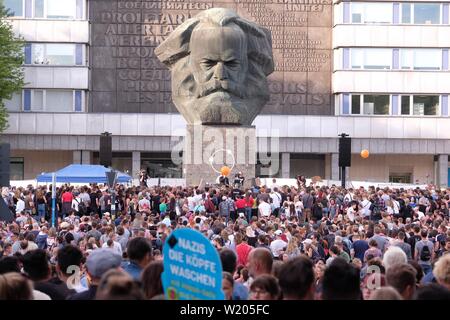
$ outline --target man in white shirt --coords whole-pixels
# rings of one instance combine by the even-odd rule
[[[271,213],[271,208],[270,204],[265,201],[262,198],[260,205],[259,203],[258,209],[260,217],[266,218],[270,217]]]
[[[394,198],[392,198],[392,203],[393,207],[392,208],[393,210],[393,214],[396,216],[400,215],[399,214],[400,207],[400,203]]]
[[[278,188],[276,186],[270,194],[270,198],[272,199],[272,203],[274,210],[274,214],[275,212],[276,216],[280,208],[281,204],[282,197],[281,196],[278,192]]]
[[[271,250],[274,257],[275,258],[279,258],[282,254],[282,253],[285,249],[287,247],[287,243],[281,239],[282,231],[280,230],[276,230],[275,233],[276,239],[270,243],[270,250]]]
[[[22,198],[23,197],[20,197],[17,202],[16,207],[16,213],[18,214],[25,210],[25,203]]]
[[[366,198],[368,197],[364,196],[363,199],[360,204],[361,206],[361,211],[363,216],[365,217],[369,217],[371,212],[370,208],[371,204],[371,202]]]

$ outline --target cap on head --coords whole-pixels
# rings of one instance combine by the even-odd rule
[[[111,269],[116,268],[120,266],[122,261],[122,257],[118,254],[108,248],[103,248],[101,249],[97,249],[92,251],[89,255],[86,261],[86,266],[89,274],[96,278],[101,278],[104,273]]]

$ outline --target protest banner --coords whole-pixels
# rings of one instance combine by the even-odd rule
[[[222,289],[222,265],[217,251],[207,238],[199,232],[195,230],[185,228],[176,230],[167,238],[163,251],[164,271],[162,275],[162,281],[165,295],[168,300],[223,300],[224,296]]]

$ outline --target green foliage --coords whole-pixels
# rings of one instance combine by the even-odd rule
[[[6,18],[8,14],[7,10],[4,8],[2,0],[0,0],[0,133],[4,131],[8,126],[8,113],[4,105],[4,101],[12,98],[13,93],[19,92],[24,85],[24,78],[22,65],[24,61],[24,52],[23,48],[24,44],[23,40],[14,36],[10,22]]]

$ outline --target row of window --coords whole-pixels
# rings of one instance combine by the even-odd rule
[[[343,48],[343,69],[357,69],[380,70],[431,70],[449,70],[449,49],[415,49],[381,48]]]
[[[414,116],[448,116],[448,95],[408,95],[372,94],[346,93],[341,95],[340,99],[342,107],[341,114],[348,115],[391,115]]]
[[[14,112],[26,111],[41,112],[81,112],[84,110],[85,100],[85,92],[81,90],[44,89],[23,89],[21,93],[14,94],[11,100],[5,100],[5,105],[8,110]]]
[[[72,20],[76,19],[78,20],[85,19],[84,9],[86,6],[86,0],[3,0],[5,6],[9,11],[10,15],[14,17],[32,18],[41,19],[55,19]]]
[[[367,24],[449,24],[449,3],[410,3],[404,2],[400,3],[378,2],[343,2],[343,23]]]
[[[27,43],[24,48],[25,52],[25,64],[28,65],[85,65],[85,61],[84,57],[86,56],[85,49],[86,51],[86,46],[82,44],[66,43]]]

